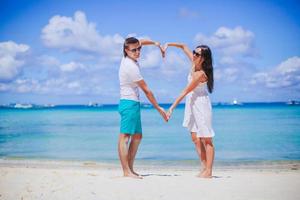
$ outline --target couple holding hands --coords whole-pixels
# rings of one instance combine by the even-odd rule
[[[143,177],[134,171],[133,166],[135,157],[142,138],[142,134],[141,115],[139,97],[139,89],[140,87],[154,107],[161,115],[165,121],[169,120],[173,111],[185,96],[186,98],[183,126],[187,128],[191,134],[192,141],[194,142],[197,153],[199,157],[201,168],[198,177],[207,178],[212,178],[212,169],[214,158],[214,148],[212,139],[214,136],[214,132],[212,128],[212,108],[208,93],[212,93],[214,80],[213,77],[212,54],[210,48],[205,45],[197,46],[192,52],[185,44],[173,43],[167,43],[162,47],[159,42],[155,42],[150,40],[139,40],[133,37],[130,37],[125,40],[123,48],[123,57],[121,62],[119,71],[120,91],[119,113],[121,117],[120,132],[118,146],[119,157],[123,170],[124,177],[141,178]],[[163,108],[159,106],[153,94],[147,85],[141,74],[138,61],[141,51],[143,45],[154,45],[160,48],[163,58],[168,47],[172,46],[182,49],[191,62],[191,69],[188,78],[188,83],[176,100],[166,113]]]

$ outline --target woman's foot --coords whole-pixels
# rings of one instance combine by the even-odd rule
[[[206,171],[206,168],[202,168],[204,169],[200,170],[200,172],[195,176],[200,177],[201,177],[204,172]]]
[[[202,178],[212,178],[212,171],[207,169],[201,173],[199,177]]]

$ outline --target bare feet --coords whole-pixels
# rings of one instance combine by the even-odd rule
[[[142,179],[144,178],[140,176],[132,173],[127,173],[129,174],[124,174],[124,177],[126,177],[138,179]]]
[[[133,170],[131,170],[133,174],[137,176],[142,177],[141,175],[137,173]]]
[[[206,168],[204,168],[195,176],[200,177],[202,177],[203,174],[206,170]]]
[[[212,178],[212,171],[207,169],[201,173],[199,177],[202,178]]]

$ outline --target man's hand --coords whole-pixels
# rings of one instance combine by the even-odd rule
[[[163,58],[165,58],[165,50],[163,46],[159,45],[160,50]]]

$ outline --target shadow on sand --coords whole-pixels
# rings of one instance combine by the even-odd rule
[[[153,174],[149,173],[151,174],[144,174],[140,175],[143,177],[152,176],[160,176],[169,177],[176,176],[180,176],[182,175],[174,174]]]

